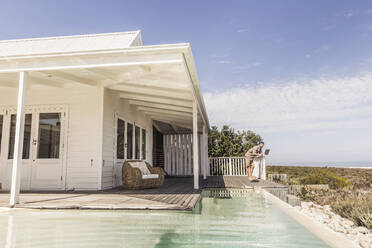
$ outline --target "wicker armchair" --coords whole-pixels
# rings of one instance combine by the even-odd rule
[[[122,176],[123,186],[128,189],[139,189],[152,188],[159,187],[163,185],[164,179],[165,174],[163,169],[159,167],[152,167],[148,162],[140,160],[128,160],[124,162],[122,169]],[[132,166],[134,162],[144,162],[147,168],[151,174],[146,175],[142,173],[140,169]]]

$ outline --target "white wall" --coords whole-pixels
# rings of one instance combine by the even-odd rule
[[[66,122],[68,126],[67,133],[67,144],[64,145],[67,150],[65,163],[66,167],[66,190],[93,190],[110,188],[118,185],[118,178],[121,178],[121,163],[116,163],[115,158],[116,154],[115,147],[116,135],[115,124],[115,112],[126,119],[125,120],[136,124],[142,128],[146,129],[147,134],[146,147],[146,157],[147,161],[152,162],[152,120],[137,111],[135,107],[129,105],[127,101],[120,98],[117,92],[105,89],[103,96],[104,106],[101,106],[101,92],[102,88],[86,86],[72,86],[64,88],[58,88],[42,86],[33,86],[27,91],[26,105],[29,106],[63,104],[68,106],[68,114]],[[0,107],[16,106],[17,94],[17,88],[10,88],[0,87]],[[103,131],[103,140],[101,140],[101,135]],[[6,150],[2,147],[2,153]],[[103,113],[103,123],[101,122]]]
[[[100,133],[99,116],[99,89],[98,87],[68,85],[64,88],[59,88],[43,86],[31,86],[27,91],[26,102],[26,106],[37,105],[66,104],[68,107],[68,118],[67,143],[64,148],[67,149],[66,163],[66,189],[84,189],[93,190],[99,188],[98,179],[101,167],[100,160],[100,138],[98,134]],[[17,94],[17,88],[12,88],[0,87],[0,107],[9,106],[16,106]],[[2,152],[6,150],[2,147]]]
[[[103,155],[104,165],[102,168],[102,188],[104,189],[116,186],[122,182],[120,181],[121,175],[121,170],[122,162],[117,162],[115,159],[116,153],[115,149],[116,135],[115,124],[116,126],[115,114],[117,114],[124,118],[124,120],[129,122],[134,123],[142,128],[146,129],[146,160],[152,164],[152,140],[153,136],[152,131],[152,120],[148,118],[133,106],[129,104],[127,100],[120,99],[119,93],[115,91],[105,89],[104,98],[103,143]]]

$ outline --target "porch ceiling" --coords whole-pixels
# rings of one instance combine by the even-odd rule
[[[192,130],[187,128],[181,127],[175,124],[171,124],[155,120],[154,121],[153,123],[156,129],[163,134],[191,134],[192,132]]]
[[[207,116],[198,82],[190,48],[188,44],[180,44],[176,45],[146,46],[109,51],[97,51],[85,53],[56,54],[25,56],[0,57],[0,87],[18,87],[18,71],[28,71],[31,85],[53,87],[74,87],[74,85],[83,85],[87,87],[100,87],[119,92],[121,98],[128,100],[129,104],[136,106],[138,110],[142,112],[150,118],[188,129],[192,129],[192,103],[195,98],[198,104],[199,125],[203,122],[209,125]]]

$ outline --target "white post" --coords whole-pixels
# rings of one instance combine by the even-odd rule
[[[13,207],[19,203],[20,184],[21,178],[22,161],[23,147],[24,129],[25,115],[24,111],[25,105],[25,97],[27,85],[27,72],[20,72],[19,83],[18,95],[17,108],[16,122],[15,139],[13,161],[13,165],[11,187],[10,206]]]
[[[203,132],[202,139],[203,141],[202,146],[203,150],[202,148],[203,154],[202,152],[203,169],[203,179],[206,180],[207,178],[207,162],[208,162],[206,158],[207,151],[206,146],[207,142],[206,141],[206,126],[207,125],[203,124]]]
[[[193,106],[193,163],[194,183],[194,189],[199,189],[199,168],[198,149],[198,129],[197,110],[197,104],[195,100],[194,99]]]
[[[140,127],[139,133],[140,131],[139,146],[139,159],[142,160],[142,130]]]
[[[205,144],[205,157],[207,169],[207,176],[210,175],[210,163],[208,150],[209,152],[208,143],[208,134],[209,130],[207,130],[208,128],[206,125],[205,129],[206,128]]]
[[[229,175],[232,176],[233,175],[232,166],[232,161],[230,156],[229,161]]]

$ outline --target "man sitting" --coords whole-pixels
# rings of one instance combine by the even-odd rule
[[[264,142],[260,141],[259,144],[255,146],[248,150],[245,154],[246,163],[247,167],[247,171],[248,179],[251,180],[256,179],[252,176],[253,174],[254,167],[253,160],[256,158],[263,155],[262,153],[262,149],[264,145]]]

